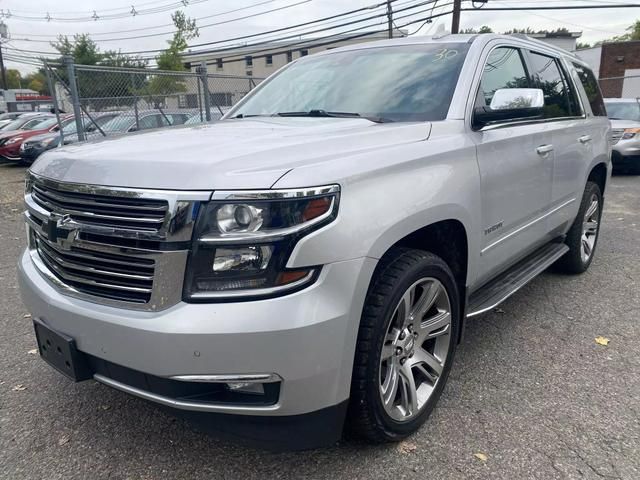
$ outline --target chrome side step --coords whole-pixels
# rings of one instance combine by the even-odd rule
[[[567,252],[569,248],[563,243],[549,243],[521,261],[481,288],[470,295],[467,311],[467,318],[473,317],[493,309],[512,295],[542,272]]]

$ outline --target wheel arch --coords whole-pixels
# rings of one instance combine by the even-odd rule
[[[459,309],[462,313],[462,323],[460,331],[460,338],[456,339],[460,341],[464,327],[464,322],[466,302],[466,289],[469,267],[469,240],[468,231],[461,219],[453,218],[446,218],[415,229],[406,234],[387,247],[385,251],[381,254],[380,258],[393,249],[399,247],[428,251],[441,258],[450,268],[454,276],[458,290],[461,304]],[[372,277],[371,283],[377,274],[377,268]]]
[[[597,184],[600,188],[601,193],[604,197],[607,182],[608,174],[607,164],[603,162],[599,162],[592,167],[587,178],[587,181],[592,181]]]

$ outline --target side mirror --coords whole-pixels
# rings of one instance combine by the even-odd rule
[[[498,89],[494,94],[493,98],[489,107],[475,107],[474,112],[473,123],[476,128],[480,128],[487,125],[500,122],[530,119],[543,117],[544,95],[542,89],[518,88],[511,89]]]

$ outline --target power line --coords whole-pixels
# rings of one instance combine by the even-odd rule
[[[256,17],[270,13],[290,8],[314,1],[312,0],[299,0],[297,2],[280,7],[252,14],[203,25],[198,26],[198,29],[202,29],[225,24]],[[132,40],[151,37],[169,35],[176,33],[176,30],[169,31],[149,34],[116,38],[99,39],[99,42],[108,42],[128,40]],[[42,43],[50,43],[50,41],[44,40],[34,40],[26,38],[27,39],[18,39],[16,40]],[[157,53],[163,49],[156,49]]]
[[[258,58],[268,55],[266,52],[273,51],[280,49],[289,49],[296,46],[304,46],[308,49],[333,43],[337,43],[361,37],[368,36],[379,31],[369,31],[356,35],[345,37],[345,34],[369,28],[380,24],[380,22],[371,24],[369,23],[347,31],[318,38],[301,40],[291,43],[281,45],[277,45],[261,51],[262,55],[256,56]],[[425,12],[430,11],[429,17],[423,17],[420,21],[447,15],[452,12],[433,14],[433,8],[429,7],[427,9],[416,11],[397,17],[398,20],[408,18]],[[348,25],[362,23],[387,14],[382,14],[370,16],[357,21],[353,21],[327,28],[319,29],[308,33],[316,33],[329,30],[333,30]],[[435,4],[438,0],[423,1],[425,2],[414,3],[407,7],[401,9],[397,9],[396,12],[400,12],[414,10],[421,6]],[[288,30],[310,23],[317,23],[321,20],[332,19],[343,16],[347,13],[353,13],[350,11],[315,21],[284,28]],[[238,57],[238,53],[233,54],[222,58],[228,63],[234,61],[244,61],[244,56]],[[257,42],[244,46],[247,48],[256,48],[258,45],[267,42]],[[225,51],[232,50],[239,50],[236,45],[231,47],[226,47]],[[189,52],[192,55],[207,53],[205,50],[200,52]],[[18,52],[26,52],[28,51],[14,48],[12,49]],[[417,21],[407,22],[407,25],[414,25]],[[209,42],[214,43],[228,42],[230,40],[224,40],[219,42]],[[439,6],[444,7],[452,3],[447,3]],[[122,52],[122,54],[130,54],[135,52]],[[14,54],[14,58],[19,59],[18,54]],[[321,42],[321,40],[331,39],[327,42]],[[49,57],[49,61],[55,61],[57,60]],[[215,51],[218,52],[224,51],[223,48]],[[143,61],[149,59],[142,57]],[[405,5],[411,2],[404,2]],[[146,52],[136,52],[140,54]],[[292,38],[290,36],[283,38]],[[322,43],[313,43],[318,41]],[[234,57],[236,59],[228,60]],[[283,40],[282,36],[279,40]]]
[[[195,22],[206,19],[212,18],[250,9],[259,6],[277,1],[278,0],[263,0],[263,1],[246,6],[213,14],[200,17],[194,18]],[[173,23],[166,24],[123,30],[104,32],[87,33],[92,37],[96,36],[117,34],[120,33],[128,33],[149,30],[168,27],[174,27]],[[43,34],[35,34],[31,33],[27,34],[23,33],[14,33],[14,35],[24,35],[32,37],[53,38],[57,38],[59,35]]]
[[[629,8],[640,8],[640,4],[637,3],[633,4],[628,4],[624,5],[618,4],[596,5],[550,6],[522,7],[483,7],[482,9],[472,8],[462,8],[461,11],[526,11],[549,10],[568,10],[591,9],[606,9]]]
[[[343,34],[371,27],[373,25],[366,25],[363,27],[359,27],[350,31],[319,38],[312,40],[307,40],[281,45],[262,51],[263,53],[259,55],[254,55],[253,58],[262,58],[270,55],[274,55],[286,53],[293,47],[299,45],[303,45],[307,48],[315,48],[360,38],[385,31],[384,29],[380,30],[368,31],[353,35],[345,36]],[[12,61],[41,67],[42,63],[32,57],[16,54],[10,54]],[[451,14],[451,11],[434,14],[432,13],[427,17],[423,17],[409,21],[397,27],[402,28],[418,23],[423,22],[430,18],[435,18]],[[244,57],[235,58],[237,55],[220,58],[225,63],[230,63],[240,61],[244,61]],[[414,16],[416,12],[398,17],[398,20]],[[46,59],[53,63],[59,62],[59,59]],[[450,3],[441,5],[442,7],[451,5],[451,1]],[[214,64],[218,62],[208,62],[208,64]],[[338,35],[343,35],[339,38],[334,38]],[[275,52],[278,48],[282,51]],[[266,53],[271,49],[272,53]]]
[[[190,45],[189,48],[216,45],[236,41],[244,40],[258,36],[285,31],[290,29],[313,24],[323,21],[347,15],[356,12],[364,10],[373,9],[384,5],[387,6],[385,2],[373,6],[365,7],[340,14],[330,16],[315,20],[302,23],[292,26],[280,28],[257,34],[248,35],[217,41],[199,43]],[[386,16],[385,12],[361,19],[357,22],[348,22],[329,28],[306,32],[305,34],[319,33],[325,30],[329,30],[377,18],[381,16]],[[395,10],[396,13],[408,10],[433,3],[437,0],[425,0],[410,6]],[[152,50],[132,51],[123,53],[132,54],[157,53],[161,49],[150,49]],[[232,49],[238,48],[237,45],[228,47]],[[190,54],[199,52],[187,52]],[[298,33],[295,37],[301,36]],[[257,45],[257,42],[251,45]],[[398,0],[390,0],[393,2]],[[291,38],[291,36],[283,38]]]
[[[154,14],[160,13],[210,1],[211,0],[180,0],[164,5],[156,5],[150,8],[136,8],[134,4],[126,11],[118,13],[104,13],[98,14],[98,11],[86,12],[84,17],[68,17],[53,15],[49,12],[42,13],[38,15],[28,15],[17,13],[20,10],[0,9],[0,18],[30,21],[55,22],[65,23],[76,22],[84,22],[122,19],[123,18]],[[108,10],[101,10],[102,13]]]

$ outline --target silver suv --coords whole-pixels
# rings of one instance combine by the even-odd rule
[[[28,247],[19,264],[23,300],[33,315],[40,354],[48,363],[76,381],[90,379],[170,408],[218,431],[275,448],[309,448],[338,440],[345,425],[372,442],[398,441],[416,431],[431,413],[444,388],[463,329],[470,318],[492,309],[552,264],[569,273],[583,273],[593,260],[610,169],[610,126],[596,80],[586,64],[571,54],[526,38],[492,35],[445,35],[438,38],[411,38],[355,45],[296,60],[265,81],[218,122],[195,127],[153,132],[48,151],[31,167],[25,190]]]
[[[613,168],[617,171],[640,174],[640,100],[632,98],[609,98],[604,100],[607,111],[612,124],[612,142],[613,146],[612,159]]]

